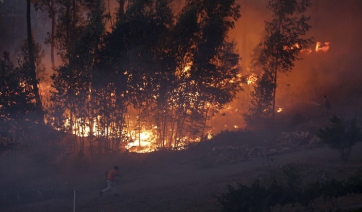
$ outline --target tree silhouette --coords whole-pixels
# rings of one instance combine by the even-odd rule
[[[40,0],[34,3],[34,5],[36,10],[45,11],[49,12],[48,13],[48,16],[51,20],[51,31],[48,35],[50,36],[46,39],[46,43],[49,44],[50,44],[51,48],[50,55],[51,53],[51,60],[53,70],[55,67],[55,45],[56,23],[56,17],[57,13],[58,1],[56,0]]]
[[[53,111],[58,113],[69,114],[69,121],[70,123],[68,131],[74,132],[78,135],[85,136],[93,136],[93,132],[86,132],[86,129],[93,129],[95,112],[97,105],[94,101],[94,98],[98,95],[94,93],[98,90],[92,88],[93,75],[96,68],[96,63],[102,41],[102,37],[105,33],[104,24],[105,17],[104,12],[105,10],[104,1],[99,0],[89,4],[86,6],[90,9],[82,12],[88,11],[87,16],[87,23],[79,33],[78,38],[73,41],[68,51],[70,51],[64,55],[68,55],[68,62],[61,66],[56,70],[56,74],[52,76],[54,83],[54,88],[56,89],[53,93],[52,100],[55,102]],[[84,139],[80,140],[79,150],[77,152],[77,143],[75,138],[74,140],[74,152],[77,154],[84,154]],[[59,104],[64,106],[63,112],[60,109]],[[64,124],[65,120],[63,120],[59,122]]]
[[[32,80],[31,82],[33,89],[34,94],[39,117],[38,119],[38,123],[44,125],[44,117],[43,108],[39,92],[37,75],[36,74],[35,60],[34,51],[34,46],[32,33],[31,22],[31,0],[27,0],[27,32],[28,52],[29,59],[28,61],[30,70],[29,71],[29,76],[30,76]]]
[[[10,60],[9,53],[4,52],[0,60],[0,116],[1,136],[6,137],[12,140],[20,134],[25,132],[29,126],[39,121],[37,104],[36,106],[34,91],[32,87],[32,80],[29,76],[29,72],[28,63],[23,61],[24,60],[19,61],[19,67],[15,67]]]
[[[235,97],[236,91],[240,90],[237,74],[239,69],[237,65],[239,57],[234,52],[235,43],[227,41],[227,34],[228,30],[234,27],[234,22],[240,17],[239,10],[239,5],[234,1],[188,1],[183,12],[184,18],[195,22],[189,22],[192,35],[188,39],[188,48],[183,56],[183,62],[180,64],[189,64],[188,70],[181,66],[182,73],[180,79],[180,105],[186,105],[183,112],[187,118],[195,118],[195,120],[190,119],[189,126],[197,126],[196,122],[207,119],[208,116],[216,112],[226,103],[231,101]],[[198,134],[202,133],[200,137],[203,138],[203,129]],[[213,111],[209,111],[211,106]]]
[[[333,116],[330,120],[332,127],[327,127],[324,129],[320,129],[317,136],[331,148],[337,150],[340,154],[342,160],[347,161],[353,146],[358,142],[362,140],[362,136],[359,126],[357,128],[356,119],[352,119],[350,123],[346,124],[344,120],[335,116]]]
[[[304,16],[304,13],[311,4],[309,0],[269,0],[267,8],[272,12],[272,21],[265,21],[265,29],[263,37],[257,48],[258,48],[252,62],[258,65],[262,71],[266,71],[272,73],[269,78],[270,82],[266,84],[274,83],[274,86],[268,86],[269,89],[272,89],[272,99],[271,112],[273,119],[275,116],[275,104],[277,84],[278,74],[280,72],[284,73],[292,70],[295,61],[301,59],[296,56],[312,42],[312,38],[305,38],[304,36],[310,28],[308,24],[310,17]],[[255,96],[254,98],[269,98],[267,97]],[[253,102],[261,102],[263,101],[256,100]],[[270,94],[270,92],[265,92],[265,94]],[[264,109],[269,110],[269,107]],[[261,84],[256,86],[262,86]]]
[[[271,108],[273,100],[273,92],[275,85],[273,82],[273,77],[271,71],[265,70],[262,75],[255,83],[254,90],[250,92],[252,98],[250,107],[248,109],[248,113],[243,114],[245,120],[248,124],[249,127],[255,127],[259,126],[260,127],[264,126],[264,127],[268,125],[268,121],[272,115],[272,111]]]
[[[227,33],[239,16],[239,7],[233,0],[212,2],[198,1],[188,1],[181,13],[176,18],[172,13],[170,0],[137,0],[129,1],[126,8],[122,10],[124,1],[119,2],[121,6],[112,28],[107,32],[103,31],[107,20],[103,1],[99,0],[81,7],[84,14],[88,14],[76,31],[77,39],[70,41],[66,32],[72,22],[67,19],[71,6],[64,5],[64,10],[59,12],[60,20],[59,29],[63,29],[57,40],[63,48],[60,48],[64,64],[57,69],[53,79],[56,90],[53,95],[54,106],[52,110],[60,120],[54,120],[54,125],[65,125],[67,120],[61,116],[65,115],[70,120],[69,127],[73,127],[80,121],[79,126],[90,127],[97,126],[98,149],[110,150],[114,144],[129,140],[128,136],[134,131],[139,139],[143,129],[157,132],[158,146],[162,148],[176,146],[187,137],[192,140],[201,139],[204,135],[207,119],[219,111],[225,103],[230,102],[241,88],[238,75],[239,69],[238,65],[239,55],[235,53],[235,42],[227,40]],[[125,114],[135,110],[136,114],[131,123]],[[101,10],[97,9],[97,2],[103,6]],[[63,109],[58,105],[65,104]]]

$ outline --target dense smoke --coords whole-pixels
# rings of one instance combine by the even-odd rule
[[[360,38],[362,17],[359,11],[362,7],[362,2],[353,0],[347,1],[324,1],[312,1],[313,5],[310,12],[312,18],[311,22],[312,28],[309,35],[314,37],[315,42],[320,42],[323,44],[329,41],[329,48],[327,52],[320,51],[316,52],[313,46],[311,54],[300,54],[304,59],[297,62],[294,70],[287,76],[282,77],[279,82],[279,95],[278,99],[281,104],[297,104],[301,102],[314,102],[321,103],[323,95],[327,95],[331,100],[336,114],[347,115],[354,115],[355,107],[361,96],[361,86],[359,82],[361,78],[360,68],[362,64],[358,58],[361,53],[361,42]],[[349,114],[346,113],[349,109]]]

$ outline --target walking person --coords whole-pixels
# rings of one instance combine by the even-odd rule
[[[107,188],[104,189],[98,192],[101,197],[103,193],[107,191],[112,189],[113,191],[114,196],[119,196],[119,194],[117,194],[116,185],[116,183],[114,181],[115,177],[119,176],[117,172],[117,171],[119,168],[118,166],[114,166],[113,168],[106,172],[107,182]]]

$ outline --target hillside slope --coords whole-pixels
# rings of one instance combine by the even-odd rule
[[[59,197],[37,202],[4,208],[0,208],[0,211],[15,212],[39,212],[43,211],[60,212],[73,210],[73,192],[70,187],[73,186],[77,191],[76,206],[77,212],[101,212],[122,211],[126,212],[141,211],[173,211],[177,212],[192,211],[220,211],[221,207],[215,197],[227,191],[227,185],[234,185],[238,182],[247,185],[270,168],[277,169],[286,164],[295,164],[305,167],[306,175],[313,174],[316,178],[326,173],[332,177],[342,177],[357,170],[362,170],[362,155],[358,153],[362,152],[362,145],[358,143],[353,150],[350,160],[346,165],[340,162],[338,153],[324,147],[272,156],[268,158],[259,158],[237,163],[203,168],[191,163],[180,154],[176,159],[169,159],[158,156],[152,160],[142,161],[134,167],[124,167],[121,171],[121,178],[117,180],[120,197],[113,197],[111,192],[106,193],[100,198],[98,192],[106,186],[101,176],[90,176],[86,173],[75,176],[71,182],[64,185],[68,190],[67,194]],[[346,207],[357,203],[346,202]]]

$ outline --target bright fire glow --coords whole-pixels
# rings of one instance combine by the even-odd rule
[[[156,137],[151,130],[143,130],[139,133],[135,131],[132,131],[130,137],[132,138],[133,142],[128,143],[126,146],[127,149],[131,152],[135,152],[142,153],[155,151],[157,149],[156,138]]]
[[[155,126],[150,129],[141,129],[141,133],[139,130],[134,130],[128,133],[124,130],[123,134],[129,137],[132,140],[124,147],[130,152],[144,153],[156,151],[159,146],[157,143],[157,133],[153,132],[159,127]],[[111,128],[106,129],[102,130],[98,129],[96,123],[97,119],[94,117],[92,131],[90,130],[90,126],[89,122],[81,120],[79,117],[74,124],[73,122],[72,133],[80,137],[85,137],[89,136],[92,132],[93,136],[107,136],[103,134],[105,134],[107,131],[110,135],[114,133]],[[183,149],[186,147],[182,146],[188,142],[200,142],[202,138],[198,137],[192,140],[186,136],[184,137],[176,139],[179,140],[179,145],[178,149]],[[206,138],[209,140],[213,138],[211,130],[207,132]],[[70,127],[70,121],[68,118],[64,126],[66,127]],[[115,133],[118,135],[121,133]],[[174,147],[174,145],[171,146]]]
[[[207,137],[208,140],[211,140],[213,137],[211,133],[212,132],[208,132]]]
[[[301,46],[297,43],[295,44],[294,45],[290,47],[286,46],[283,47],[283,50],[293,50],[294,48],[299,49],[300,47]]]
[[[283,111],[283,108],[278,108],[277,112],[279,113]]]
[[[254,73],[250,75],[249,76],[247,80],[247,84],[252,84],[256,82],[257,80],[257,75],[255,75]]]
[[[324,42],[323,46],[321,42],[316,42],[315,52],[316,50],[316,52],[323,51],[321,52],[326,52],[328,51],[330,46],[330,42]]]
[[[316,45],[314,50],[316,52],[327,52],[329,50],[330,46],[330,42],[324,42],[322,45],[322,42],[316,42]],[[312,53],[313,51],[311,48],[306,48],[308,49],[302,49],[301,52],[308,54]]]
[[[73,123],[72,129],[72,133],[78,136],[82,137],[86,137],[90,135],[91,134],[90,125],[88,121],[84,122],[82,119],[78,118],[79,119],[76,119],[75,123]],[[98,131],[97,130],[96,124],[94,124],[92,129],[93,135],[93,136],[100,135],[102,134]],[[65,125],[63,125],[67,128],[70,127],[71,124],[69,119],[66,119]],[[96,119],[94,118],[93,122],[96,123]]]

